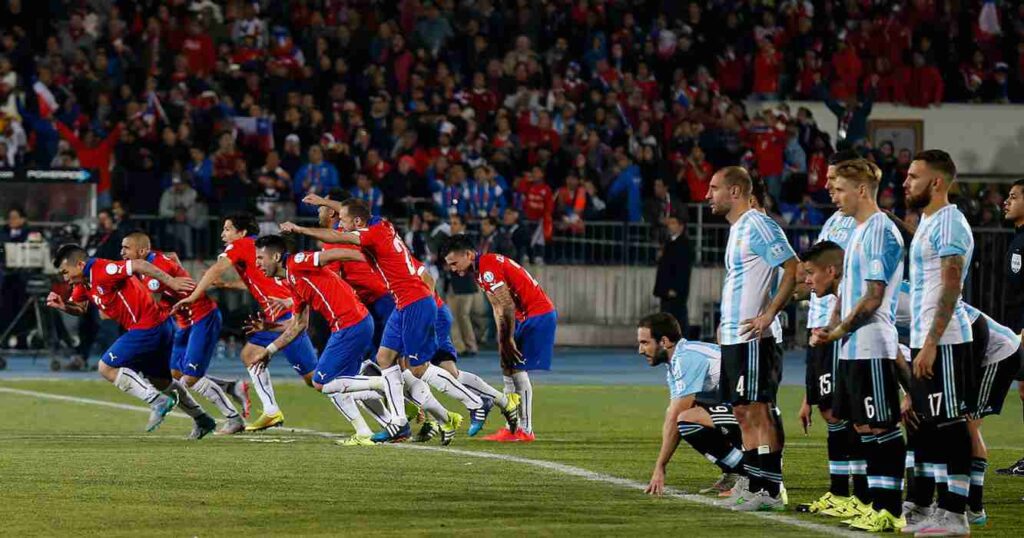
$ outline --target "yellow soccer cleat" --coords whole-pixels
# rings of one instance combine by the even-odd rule
[[[341,446],[375,446],[375,444],[368,435],[360,435],[356,434],[349,437],[350,438],[335,441],[335,443]]]
[[[284,425],[284,416],[282,412],[278,411],[277,413],[271,415],[263,414],[257,419],[246,427],[246,431],[249,432],[261,431],[272,427]]]
[[[511,393],[506,395],[508,401],[506,406],[500,409],[506,421],[508,429],[511,433],[517,433],[519,422],[519,413],[521,401],[521,396],[517,393]]]
[[[907,525],[904,517],[897,518],[887,510],[883,509],[872,516],[863,518],[849,526],[856,529],[874,533],[887,532],[898,532]]]
[[[834,495],[830,492],[826,492],[823,496],[806,506],[806,512],[814,514],[823,514],[826,510],[831,510],[849,503],[849,497],[843,497]]]
[[[878,513],[873,508],[869,511],[858,516],[841,521],[842,524],[859,529],[870,525],[873,520],[877,517]]]
[[[446,446],[450,445],[454,439],[457,430],[461,425],[464,419],[462,415],[449,411],[448,413],[449,417],[447,422],[442,423],[438,423],[441,435],[441,445]]]
[[[871,511],[871,506],[864,503],[854,496],[850,496],[843,502],[836,501],[835,507],[821,511],[821,515],[846,519],[855,518]]]

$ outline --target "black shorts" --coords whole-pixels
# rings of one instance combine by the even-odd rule
[[[706,411],[710,417],[713,424],[716,428],[724,426],[739,425],[735,417],[733,408],[730,404],[716,403],[718,404],[697,402],[696,405]]]
[[[836,381],[835,372],[839,361],[840,341],[823,346],[808,347],[807,351],[806,374],[805,383],[807,401],[809,405],[817,405],[820,410],[833,409],[833,394]]]
[[[895,359],[880,359],[839,360],[835,376],[837,380],[833,397],[833,413],[836,417],[848,420],[854,424],[885,428],[895,426],[900,418],[900,401]]]
[[[937,346],[936,356],[933,366],[933,374],[931,379],[912,377],[910,391],[913,408],[917,415],[924,421],[936,421],[941,422],[961,417],[971,413],[977,400],[976,391],[971,343]],[[912,356],[915,360],[920,349],[912,349]]]
[[[752,402],[775,402],[782,373],[782,348],[770,337],[739,344],[721,346],[721,370],[719,392],[723,403],[742,404]]]
[[[977,402],[974,408],[972,418],[980,418],[990,415],[996,415],[1000,414],[1008,392],[1016,374],[1020,371],[1024,352],[1024,347],[1021,347],[1011,356],[997,363],[982,368],[977,391]]]

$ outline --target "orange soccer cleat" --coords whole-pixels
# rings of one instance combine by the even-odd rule
[[[518,440],[517,435],[512,433],[508,428],[502,428],[495,433],[487,436],[483,437],[483,440],[489,441],[506,442],[514,442]]]
[[[527,432],[523,430],[518,430],[516,434],[515,434],[517,442],[534,442],[536,439],[534,432]]]

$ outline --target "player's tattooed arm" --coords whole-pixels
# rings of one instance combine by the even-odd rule
[[[189,296],[176,303],[172,310],[176,311],[193,303],[201,297],[209,288],[213,287],[216,282],[223,282],[221,278],[225,272],[233,267],[231,261],[227,256],[222,254],[210,268],[206,270],[200,280],[192,291]]]
[[[499,352],[503,366],[512,366],[523,361],[523,357],[514,341],[515,323],[515,304],[507,286],[502,286],[495,291],[486,294],[494,312],[498,335]]]
[[[256,355],[253,361],[249,366],[260,365],[261,369],[266,367],[270,360],[272,354],[286,347],[305,330],[308,324],[309,314],[309,306],[305,304],[298,314],[291,318],[281,334],[270,344],[265,348],[261,349]]]
[[[176,292],[190,292],[195,289],[195,283],[190,278],[178,277],[173,277],[164,271],[152,264],[144,260],[131,260],[132,272],[138,273],[155,279]]]
[[[964,269],[965,261],[963,256],[956,255],[941,258],[941,290],[938,303],[926,341],[937,346],[951,319],[956,306],[961,296],[962,288],[962,277]]]
[[[681,438],[678,429],[678,422],[682,413],[693,406],[695,399],[692,394],[683,398],[672,399],[665,415],[662,432],[662,443],[649,484],[645,490],[647,494],[660,495],[664,493],[665,472],[668,464],[677,448]]]
[[[313,228],[300,226],[290,222],[285,222],[280,225],[280,229],[282,233],[288,233],[304,235],[317,239],[323,243],[342,244],[349,244],[360,245],[359,235],[351,232],[342,232],[325,228]]]
[[[853,308],[850,314],[838,324],[836,328],[831,331],[830,338],[833,342],[855,331],[867,323],[882,304],[885,293],[885,283],[878,281],[867,281],[865,293]]]
[[[47,297],[46,301],[46,305],[50,307],[68,314],[76,316],[81,316],[86,313],[88,306],[88,302],[84,301],[83,302],[67,301],[59,294],[55,292],[50,292]]]

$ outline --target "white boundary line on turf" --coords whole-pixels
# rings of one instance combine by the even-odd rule
[[[406,450],[418,450],[509,462],[532,466],[565,475],[634,490],[643,491],[648,484],[636,481],[596,472],[565,464],[504,454],[408,444],[393,444],[388,446]],[[150,413],[149,408],[87,398],[76,397],[4,387],[0,387],[0,393],[5,393],[66,402],[99,406],[137,412]],[[833,536],[852,537],[859,537],[863,535],[832,526],[815,523],[784,515],[760,512],[733,512]],[[701,505],[718,508],[713,499],[680,492],[671,488],[666,488],[666,496]],[[329,438],[342,437],[335,434],[310,429],[285,427],[278,430],[290,431]],[[175,412],[168,415],[182,418],[189,418],[185,415]]]

